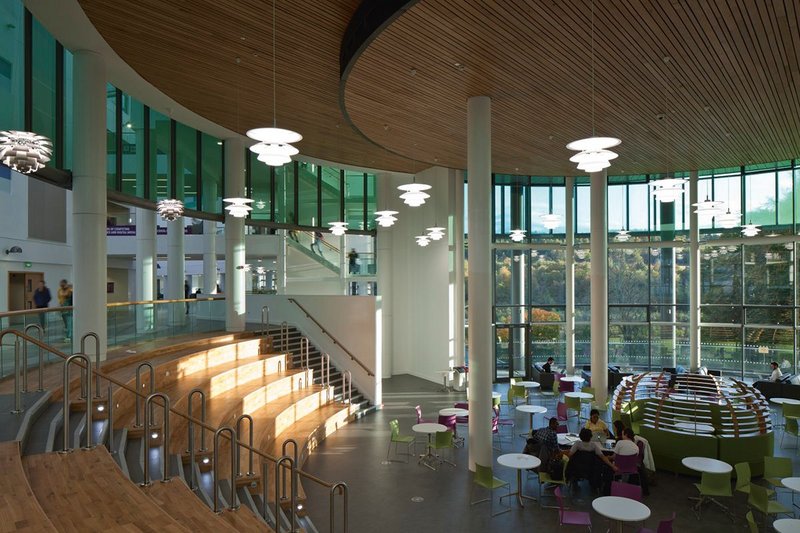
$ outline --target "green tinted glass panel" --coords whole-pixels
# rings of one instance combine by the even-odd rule
[[[377,179],[376,174],[366,174],[367,189],[366,215],[367,223],[367,230],[374,230],[376,227],[375,216],[374,214],[377,209],[377,187],[376,183]]]
[[[56,41],[38,21],[34,18],[32,28],[32,128],[34,132],[48,137],[53,140],[54,144],[60,142],[60,136],[56,131]]]
[[[774,225],[776,222],[777,211],[776,206],[776,172],[768,172],[764,173],[747,175],[745,178],[746,192],[746,221],[761,225]]]
[[[201,142],[202,157],[201,162],[201,177],[202,187],[201,196],[202,200],[200,208],[206,212],[221,214],[222,210],[223,180],[223,141],[203,132]],[[266,205],[266,212],[269,213],[269,198],[267,194]],[[264,212],[263,208],[258,212]]]
[[[353,229],[361,229],[364,224],[364,200],[365,174],[360,172],[350,171],[345,171],[345,221],[348,222],[348,228]]]
[[[279,167],[274,167],[275,179],[275,222],[296,223],[297,219],[294,204],[295,195],[294,190],[294,163],[290,163]]]
[[[169,118],[151,108],[149,126],[150,130],[149,157],[148,161],[151,185],[151,196],[158,200],[171,197],[175,194],[170,188],[170,145],[171,141],[170,122]]]
[[[70,51],[65,49],[64,52],[64,149],[64,169],[73,169],[73,144],[74,122],[74,104],[73,67],[74,63],[73,59],[73,55]]]
[[[250,205],[254,208],[251,214],[251,218],[258,220],[271,220],[271,189],[272,171],[273,167],[267,165],[257,160],[257,154],[247,150],[248,156],[250,160],[250,182],[251,186],[250,197],[255,201]]]
[[[144,197],[145,160],[146,153],[145,146],[145,132],[147,126],[144,122],[144,104],[123,93],[122,100],[122,126],[121,130],[122,152],[122,192],[140,197]]]
[[[106,128],[107,132],[106,137],[106,165],[107,187],[113,190],[117,189],[116,178],[117,142],[116,113],[116,96],[117,90],[112,84],[106,84]]]
[[[302,162],[298,164],[298,218],[299,224],[309,226],[319,226],[318,215],[318,208],[319,174],[320,166]],[[322,169],[330,171],[332,169]]]
[[[323,167],[321,186],[322,212],[322,226],[327,227],[330,222],[341,221],[341,173],[340,169],[336,168]],[[348,226],[348,230],[361,229],[360,225]]]
[[[0,2],[0,103],[0,130],[24,130],[24,10],[22,2],[12,1]]]
[[[789,225],[793,223],[794,216],[793,201],[793,189],[792,170],[782,170],[778,172],[778,197],[777,201],[778,217],[778,225]]]
[[[196,130],[178,122],[176,125],[176,163],[175,167],[176,171],[176,185],[177,189],[176,194],[181,195],[178,198],[183,200],[187,209],[197,209],[197,135]]]

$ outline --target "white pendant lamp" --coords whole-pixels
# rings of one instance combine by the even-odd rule
[[[416,241],[416,244],[420,246],[421,247],[425,247],[429,245],[430,243],[430,237],[427,235],[421,235],[415,237]]]
[[[510,235],[510,239],[514,242],[522,242],[525,238],[525,230],[519,229],[514,229],[516,230],[511,230]]]
[[[254,200],[246,198],[234,197],[232,198],[226,198],[222,201],[230,204],[225,207],[229,214],[235,218],[243,218],[247,217],[252,208],[249,204]]]
[[[750,223],[742,226],[741,233],[746,237],[753,237],[758,235],[761,231],[760,226],[752,223],[752,220]]]
[[[671,203],[680,198],[684,191],[683,187],[687,180],[680,178],[665,178],[651,182],[653,188],[652,193],[656,200],[662,203]]]
[[[630,240],[631,236],[628,230],[623,229],[619,231],[615,237],[615,240],[619,242],[626,242]]]
[[[347,222],[336,221],[328,224],[331,226],[331,233],[336,236],[341,236],[345,234],[347,230]]]
[[[259,200],[254,203],[255,207],[260,210],[265,208],[267,204],[266,203],[264,200]]]
[[[0,162],[17,172],[27,174],[38,171],[52,158],[52,143],[50,139],[44,136],[29,132],[9,130],[10,131],[0,131]]]
[[[430,195],[423,191],[431,190],[431,186],[426,184],[414,182],[398,186],[398,189],[405,192],[399,196],[404,202],[407,205],[411,207],[417,207],[423,205]]]
[[[444,237],[445,233],[445,228],[435,226],[433,227],[426,228],[426,231],[428,231],[428,235],[431,240],[436,241],[440,240]]]
[[[174,199],[164,199],[157,203],[157,212],[165,221],[171,222],[182,216],[184,211],[184,205],[180,200]]]
[[[722,214],[715,217],[715,221],[719,227],[726,229],[731,229],[739,225],[741,221],[741,214],[737,211],[731,211],[729,207],[726,212]]]
[[[721,201],[713,201],[707,196],[704,201],[693,204],[691,205],[696,208],[694,212],[702,217],[711,217],[724,214],[725,212],[725,202]]]
[[[390,227],[398,220],[394,215],[398,214],[398,211],[386,210],[377,211],[373,214],[377,215],[376,221],[380,227]]]
[[[543,225],[547,230],[552,230],[558,227],[561,223],[561,216],[558,214],[550,213],[546,214],[540,215]]]

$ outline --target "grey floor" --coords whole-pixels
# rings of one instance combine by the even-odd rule
[[[421,403],[426,418],[435,418],[438,410],[464,398],[464,393],[439,393],[440,385],[409,376],[397,376],[384,381],[384,409],[340,429],[325,440],[303,468],[327,480],[345,481],[349,487],[349,531],[356,533],[381,531],[381,533],[458,531],[469,532],[542,530],[553,531],[559,528],[556,509],[541,509],[536,502],[527,502],[523,510],[514,503],[510,512],[490,519],[488,502],[469,507],[471,475],[467,468],[467,447],[455,450],[456,468],[445,464],[434,472],[412,460],[408,463],[385,462],[389,435],[388,421],[398,418],[403,434],[412,434],[410,427],[416,422],[414,406]],[[704,507],[700,521],[691,509],[687,496],[696,494],[694,478],[659,471],[650,495],[643,500],[653,512],[646,526],[655,530],[660,519],[677,512],[674,532],[701,532],[728,530],[746,531],[746,497],[739,493],[730,504],[731,513],[727,513],[713,506]],[[328,518],[327,494],[306,482],[304,486],[313,502],[310,510],[315,522],[325,531]],[[577,510],[591,511],[592,495],[588,486],[584,486],[568,500],[568,507]],[[789,437],[775,454],[795,457],[795,473],[800,473],[800,462],[797,458],[794,439]],[[523,451],[524,440],[516,435],[512,441],[503,441],[495,454]],[[611,526],[604,517],[591,512],[594,531],[604,531]],[[516,484],[515,472],[495,465],[495,475]],[[528,415],[517,415],[515,435],[529,428]],[[538,484],[533,475],[525,484],[525,493],[537,496]],[[779,494],[779,501],[791,506],[791,495]],[[555,505],[551,493],[545,490],[545,505]],[[482,489],[476,488],[472,498],[485,497]],[[566,525],[564,531],[581,531],[585,529]],[[627,525],[625,531],[637,531],[640,525]],[[542,415],[537,415],[535,425],[541,425]],[[505,385],[497,385],[495,390],[504,391]],[[495,499],[494,511],[501,509]]]

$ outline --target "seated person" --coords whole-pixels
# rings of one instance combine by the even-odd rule
[[[774,361],[770,363],[772,371],[769,380],[773,382],[777,382],[782,378],[782,373],[777,362]]]
[[[623,433],[625,426],[622,420],[617,419],[613,421],[613,438],[620,441],[623,437]]]
[[[552,364],[554,363],[554,359],[553,357],[549,357],[546,362],[542,367],[545,373],[552,373]]]
[[[599,443],[592,441],[592,432],[586,428],[582,428],[579,434],[580,441],[574,443],[568,452],[565,452],[570,459],[567,468],[567,480],[588,479],[593,487],[597,487],[599,480],[598,476],[599,472],[596,467],[598,464],[596,458],[598,458],[611,469],[616,471],[617,469],[604,453]],[[585,457],[592,457],[591,462]]]
[[[599,410],[593,408],[590,412],[590,417],[587,421],[584,427],[590,430],[594,435],[600,434],[604,438],[609,438],[609,432],[607,424],[602,420],[600,418]]]
[[[639,447],[636,442],[635,434],[631,428],[625,428],[623,432],[623,439],[618,441],[615,446],[614,451],[615,456],[622,456],[639,455],[640,451]],[[643,495],[649,495],[649,488],[647,474],[641,460],[638,465],[638,476]]]
[[[538,448],[539,452],[538,456],[543,464],[548,464],[551,458],[560,454],[558,445],[557,430],[559,423],[556,417],[549,418],[548,426],[532,432],[529,442],[529,446],[533,449]]]

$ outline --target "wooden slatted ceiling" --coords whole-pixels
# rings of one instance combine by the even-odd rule
[[[396,152],[460,169],[466,165],[466,98],[483,93],[492,97],[493,170],[501,172],[528,172],[546,175],[575,174],[565,143],[591,134],[590,75],[590,3],[585,0],[489,1],[428,0],[418,3],[385,30],[359,58],[345,86],[345,105],[354,125],[370,138]],[[797,29],[800,10],[796,2],[773,0],[692,0],[665,2],[630,0],[595,0],[596,122],[598,134],[611,134],[624,139],[611,172],[637,173],[677,169],[710,168],[800,157],[800,46]],[[665,113],[668,119],[659,121],[655,116]]]
[[[422,0],[382,32],[360,56],[344,88],[344,104],[353,123],[366,137],[400,156],[372,144],[346,125],[338,103],[338,53],[342,35],[360,0],[282,0],[278,2],[278,124],[303,132],[305,139],[298,146],[304,154],[347,164],[408,171],[421,168],[409,159],[456,168],[466,166],[466,98],[485,93],[493,98],[493,169],[498,172],[562,175],[576,173],[564,144],[591,133],[589,0]],[[624,139],[611,173],[633,173],[728,166],[800,157],[800,7],[794,0],[595,0],[596,116],[597,134],[612,134]],[[121,57],[154,85],[193,111],[236,131],[271,123],[271,3],[254,0],[219,0],[114,2],[79,0],[92,22]]]

